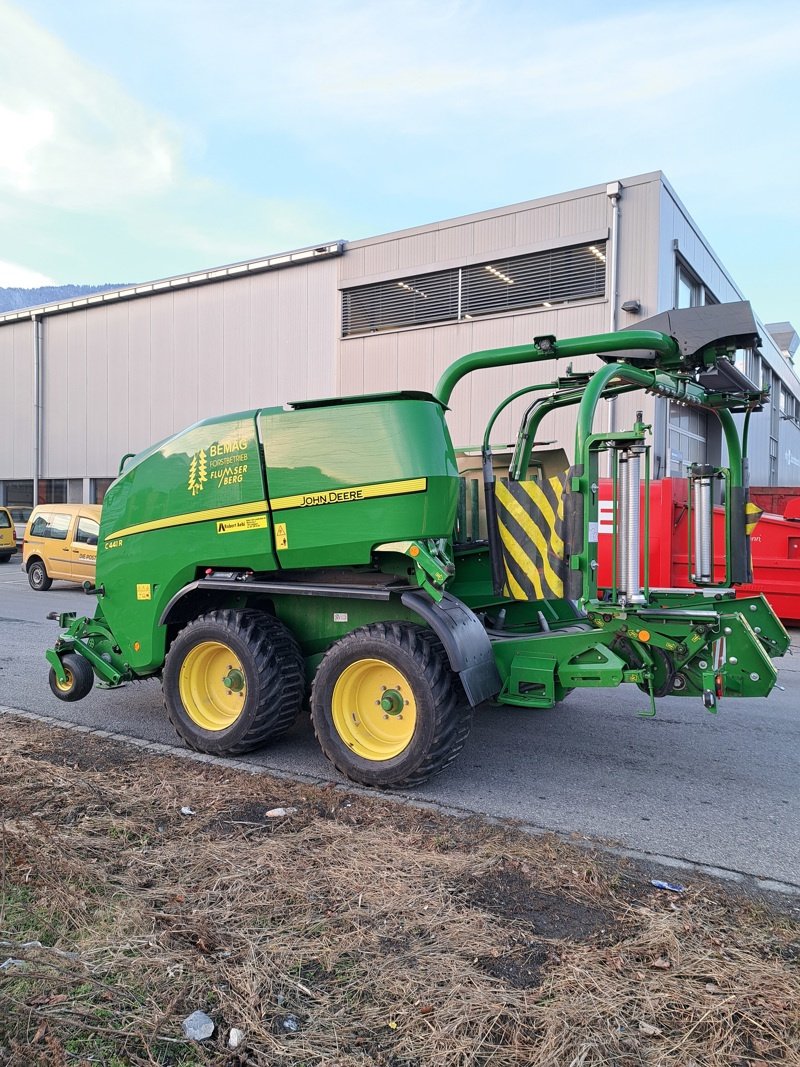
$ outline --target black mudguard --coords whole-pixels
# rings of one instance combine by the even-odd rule
[[[473,707],[494,696],[501,690],[502,682],[495,662],[490,640],[483,625],[476,615],[460,600],[446,592],[438,605],[426,592],[413,590],[402,593],[401,602],[425,621],[441,640],[447,654],[452,669],[459,675],[469,702]]]

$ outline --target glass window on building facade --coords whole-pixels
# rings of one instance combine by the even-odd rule
[[[696,307],[719,303],[718,299],[702,281],[683,263],[679,261],[676,267],[676,280],[675,307],[680,308]]]
[[[683,407],[672,400],[669,412],[669,472],[672,477],[686,477],[691,465],[695,463],[705,463],[707,459],[708,416],[703,410],[691,407]]]

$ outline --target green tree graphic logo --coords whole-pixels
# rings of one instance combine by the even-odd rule
[[[203,489],[204,484],[207,480],[207,458],[205,450],[201,449],[192,456],[189,469],[188,488],[194,497]]]

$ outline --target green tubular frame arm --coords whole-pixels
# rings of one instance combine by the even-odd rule
[[[641,330],[637,331],[622,331],[559,341],[549,337],[539,338],[533,344],[486,350],[468,354],[455,362],[444,372],[434,391],[435,396],[444,406],[448,405],[456,384],[468,374],[477,370],[564,358],[575,358],[586,355],[598,355],[628,351],[653,351],[667,358],[680,359],[680,353],[677,343],[669,336],[655,331]]]
[[[606,357],[619,355],[619,361],[607,362],[593,373],[583,389],[555,383],[560,390],[550,397],[534,400],[527,411],[521,432],[525,437],[515,452],[510,471],[512,478],[523,478],[541,419],[555,408],[579,403],[576,429],[572,491],[588,495],[589,451],[601,444],[603,435],[593,435],[592,427],[599,399],[642,388],[660,396],[715,412],[720,421],[727,447],[730,476],[729,540],[732,555],[731,578],[736,584],[750,580],[749,554],[745,523],[745,507],[747,500],[747,478],[742,445],[729,407],[743,400],[719,389],[709,391],[690,376],[699,359],[700,367],[714,363],[740,341],[739,333],[718,339],[706,334],[701,347],[693,351],[685,343],[657,330],[639,329],[558,341],[550,336],[536,338],[533,344],[481,351],[466,355],[446,369],[433,393],[446,407],[459,380],[476,370],[592,355]],[[521,388],[505,399],[492,413],[483,439],[484,482],[491,481],[490,434],[503,408],[524,394],[553,388],[553,382]],[[625,353],[635,353],[636,364],[625,358]],[[735,318],[745,305],[730,309]],[[572,565],[582,569],[577,558]],[[741,316],[735,326],[742,328]]]

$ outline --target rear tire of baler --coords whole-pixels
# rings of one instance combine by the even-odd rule
[[[217,755],[238,755],[255,749],[280,737],[293,725],[299,713],[305,689],[304,660],[293,634],[277,619],[258,611],[221,609],[199,616],[182,630],[171,645],[164,667],[162,685],[167,714],[178,735],[193,749]]]
[[[431,630],[409,623],[374,623],[347,634],[329,649],[319,666],[312,686],[311,711],[315,734],[326,757],[346,777],[363,785],[382,788],[415,786],[435,776],[456,759],[467,739],[472,725],[472,711],[458,677],[451,669],[442,643]]]
[[[47,574],[44,564],[41,560],[36,560],[29,565],[27,572],[29,583],[32,589],[36,591],[48,591],[52,585],[52,580]]]
[[[67,653],[61,657],[61,662],[67,676],[67,682],[63,685],[59,681],[54,669],[50,668],[48,679],[50,688],[54,695],[59,699],[66,702],[73,702],[84,698],[91,691],[94,680],[94,672],[88,661],[76,653]]]

